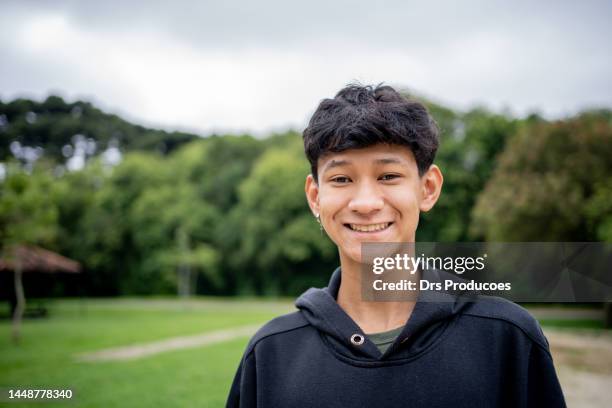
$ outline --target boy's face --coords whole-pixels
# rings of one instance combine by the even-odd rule
[[[439,196],[442,184],[442,176],[438,167],[434,165],[420,178],[416,162],[410,149],[404,146],[379,144],[366,148],[349,150],[338,153],[329,153],[318,160],[318,184],[310,174],[306,180],[306,193],[311,209],[315,214],[320,214],[320,220],[327,234],[338,247],[342,261],[361,262],[361,242],[414,242],[420,211],[427,211],[432,208]]]

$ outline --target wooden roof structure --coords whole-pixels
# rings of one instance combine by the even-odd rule
[[[80,263],[54,252],[32,245],[19,245],[15,247],[5,249],[0,258],[0,272],[15,271],[16,257],[18,257],[23,272],[37,272],[54,273],[59,272],[76,273],[80,273],[82,269]]]

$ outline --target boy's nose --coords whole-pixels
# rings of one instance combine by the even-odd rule
[[[350,201],[348,207],[350,210],[361,214],[369,214],[375,211],[381,210],[384,206],[384,201],[378,190],[368,184],[359,187],[354,197]]]

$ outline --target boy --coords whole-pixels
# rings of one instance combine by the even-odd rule
[[[406,99],[389,86],[376,87],[349,85],[331,99],[322,100],[303,134],[305,150],[312,172],[306,179],[305,191],[312,212],[338,248],[341,266],[333,273],[328,288],[308,290],[295,301],[298,311],[272,320],[256,333],[248,345],[231,388],[227,404],[231,407],[460,407],[532,406],[563,407],[565,403],[546,340],[538,324],[525,310],[510,302],[495,298],[475,302],[445,301],[364,302],[361,296],[361,245],[365,242],[414,242],[420,211],[430,211],[440,195],[443,178],[440,170],[433,162],[438,146],[438,129],[423,104]]]

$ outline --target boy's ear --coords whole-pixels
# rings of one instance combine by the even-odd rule
[[[433,208],[439,197],[441,192],[443,181],[443,176],[441,171],[437,165],[432,164],[425,174],[421,178],[422,197],[419,207],[421,211],[426,212]]]
[[[316,216],[320,214],[319,203],[318,199],[319,191],[318,185],[313,176],[310,173],[306,178],[305,187],[305,191],[308,202],[312,212]]]

